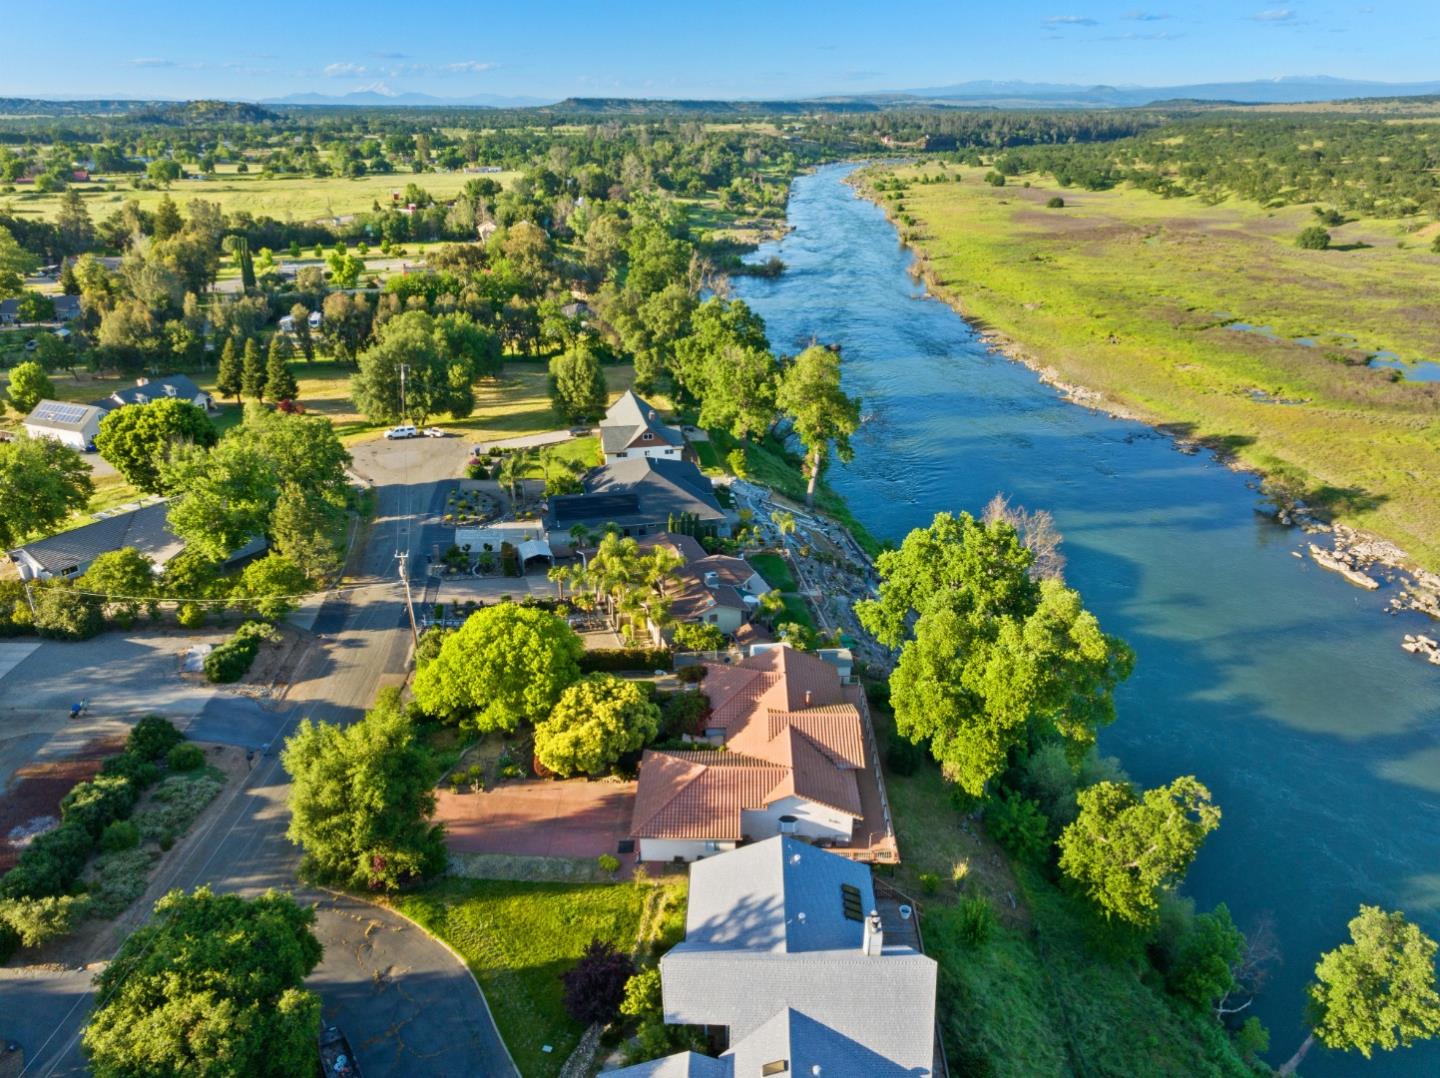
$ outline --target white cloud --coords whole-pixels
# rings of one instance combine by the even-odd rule
[[[450,63],[443,66],[446,71],[457,73],[480,73],[491,70],[496,66],[494,63],[471,60]]]
[[[1153,13],[1137,10],[1125,12],[1122,18],[1133,21],[1144,21],[1142,22],[1169,20],[1175,17],[1167,13]]]
[[[141,58],[131,59],[128,63],[132,66],[144,68],[166,68],[178,66],[176,61],[168,59],[151,57]]]
[[[1065,16],[1050,16],[1044,20],[1047,25],[1056,26],[1095,26],[1099,24],[1095,18],[1070,15]]]
[[[324,76],[333,78],[344,77],[362,77],[371,73],[365,66],[349,62],[337,63],[328,64],[323,70]]]
[[[1252,21],[1263,22],[1286,22],[1294,19],[1296,13],[1290,8],[1278,8],[1276,9],[1269,9],[1258,13],[1252,17]]]

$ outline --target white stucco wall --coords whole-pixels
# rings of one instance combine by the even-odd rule
[[[734,842],[718,842],[713,849],[707,848],[707,843],[702,840],[668,840],[641,838],[639,842],[639,856],[641,861],[671,862],[678,857],[691,861],[735,849],[738,844]]]
[[[30,436],[37,438],[46,438],[82,451],[94,438],[98,431],[98,420],[92,423],[87,423],[83,431],[71,431],[54,429],[44,425],[24,423],[24,428]]]
[[[810,837],[846,840],[851,839],[854,820],[849,815],[799,797],[780,799],[764,810],[747,810],[742,812],[741,830],[748,840],[757,841],[780,833],[780,816],[794,816],[797,821],[796,833]]]
[[[613,463],[618,460],[645,457],[678,460],[682,458],[682,451],[680,447],[671,446],[667,443],[658,443],[651,446],[636,446],[614,453],[606,453],[606,463]]]

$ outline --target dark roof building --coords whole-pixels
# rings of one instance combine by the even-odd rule
[[[660,421],[656,409],[628,389],[609,409],[600,424],[601,443],[607,464],[637,456],[649,456],[678,460],[683,454],[685,441],[681,430]]]
[[[210,395],[201,390],[187,375],[173,374],[151,378],[138,378],[135,386],[116,390],[109,398],[112,408],[132,404],[143,404],[168,397],[185,400],[207,409],[212,405]]]
[[[584,493],[551,497],[545,522],[547,530],[563,532],[578,524],[598,530],[614,524],[626,535],[644,535],[669,529],[681,517],[689,516],[701,530],[723,532],[728,528],[728,518],[715,496],[710,480],[688,461],[640,456],[619,460],[591,470],[582,479]]]

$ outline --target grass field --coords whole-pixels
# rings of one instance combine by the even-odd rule
[[[686,885],[682,879],[639,885],[632,883],[566,884],[450,879],[396,900],[397,908],[459,952],[479,981],[500,1032],[522,1074],[534,1078],[556,1075],[584,1031],[564,1010],[561,975],[573,965],[593,938],[608,940],[624,953],[648,949],[662,932],[673,939]],[[662,900],[671,912],[661,918],[654,913]]]
[[[93,220],[100,221],[127,201],[136,200],[144,209],[153,210],[166,193],[180,206],[195,198],[218,203],[225,212],[243,211],[284,221],[308,221],[371,210],[373,203],[390,204],[392,193],[402,191],[408,183],[415,182],[438,200],[452,199],[474,175],[458,172],[416,174],[407,172],[349,178],[280,177],[264,178],[257,172],[239,174],[233,165],[224,165],[212,179],[174,182],[168,190],[133,191],[125,174],[107,178],[111,183],[78,185]],[[19,217],[54,219],[61,203],[62,193],[43,194],[17,186],[15,193],[0,194],[0,208]],[[486,176],[507,185],[517,173],[499,173]]]
[[[750,564],[770,586],[784,592],[793,592],[797,586],[788,564],[777,554],[755,554],[748,557]]]
[[[1406,236],[1393,221],[1356,220],[1333,229],[1334,247],[1326,251],[1299,250],[1293,238],[1315,219],[1306,205],[1270,211],[1233,201],[1211,206],[1194,199],[1168,200],[1136,190],[1089,192],[1048,186],[1035,176],[996,189],[985,184],[978,169],[950,169],[951,182],[912,185],[892,211],[914,219],[906,228],[934,290],[980,325],[999,332],[1038,365],[1053,368],[1061,379],[1100,391],[1111,404],[1229,450],[1313,503],[1324,504],[1346,521],[1389,536],[1431,569],[1440,564],[1440,384],[1393,381],[1389,372],[1366,368],[1366,356],[1387,349],[1408,360],[1440,357],[1440,323],[1433,300],[1440,278],[1440,255],[1429,253],[1432,225]],[[1228,329],[1230,320],[1273,328],[1273,336]],[[926,169],[900,168],[895,174],[911,179]],[[1046,208],[1046,200],[1059,194],[1065,208]]]
[[[907,776],[887,768],[886,783],[903,860],[895,871],[894,884],[919,900],[926,950],[942,966],[936,1006],[953,1074],[984,1073],[999,1078],[1037,1078],[1069,1076],[1249,1075],[1224,1033],[1206,1016],[1194,1016],[1142,980],[1136,965],[1122,959],[1107,959],[1086,941],[1091,924],[1089,912],[1031,867],[1014,867],[970,816],[953,805],[950,786],[928,760]],[[960,896],[984,896],[996,912],[998,924],[989,942],[976,947],[961,943],[953,917]],[[894,727],[888,711],[878,707],[873,712],[879,743],[886,745]],[[941,882],[935,894],[926,894],[921,876],[934,874]],[[958,867],[964,879],[952,884]]]

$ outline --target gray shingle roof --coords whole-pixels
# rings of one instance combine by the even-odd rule
[[[680,430],[661,422],[658,411],[631,390],[627,390],[609,409],[600,424],[602,448],[605,453],[615,453],[638,444],[647,444],[642,437],[648,430],[653,436],[649,443],[658,442],[675,447],[684,447],[684,437]]]
[[[726,1059],[717,1059],[687,1051],[618,1070],[610,1073],[616,1078],[686,1078],[733,1078],[732,1060]],[[759,1074],[758,1067],[754,1073]]]
[[[127,512],[119,513],[96,522],[28,544],[20,549],[50,574],[60,574],[77,565],[82,570],[100,554],[131,546],[161,565],[180,552],[184,543],[167,527],[168,504],[160,502]]]
[[[725,515],[716,498],[710,480],[690,461],[636,457],[610,463],[589,472],[581,480],[586,493],[551,497],[547,525],[564,529],[579,521],[600,526],[610,523],[623,527],[664,522],[673,515],[692,513],[702,522],[724,521]]]
[[[152,378],[144,385],[138,385],[116,390],[111,397],[121,404],[144,403],[171,396],[184,400],[192,401],[203,393],[198,386],[185,375],[174,374]]]

